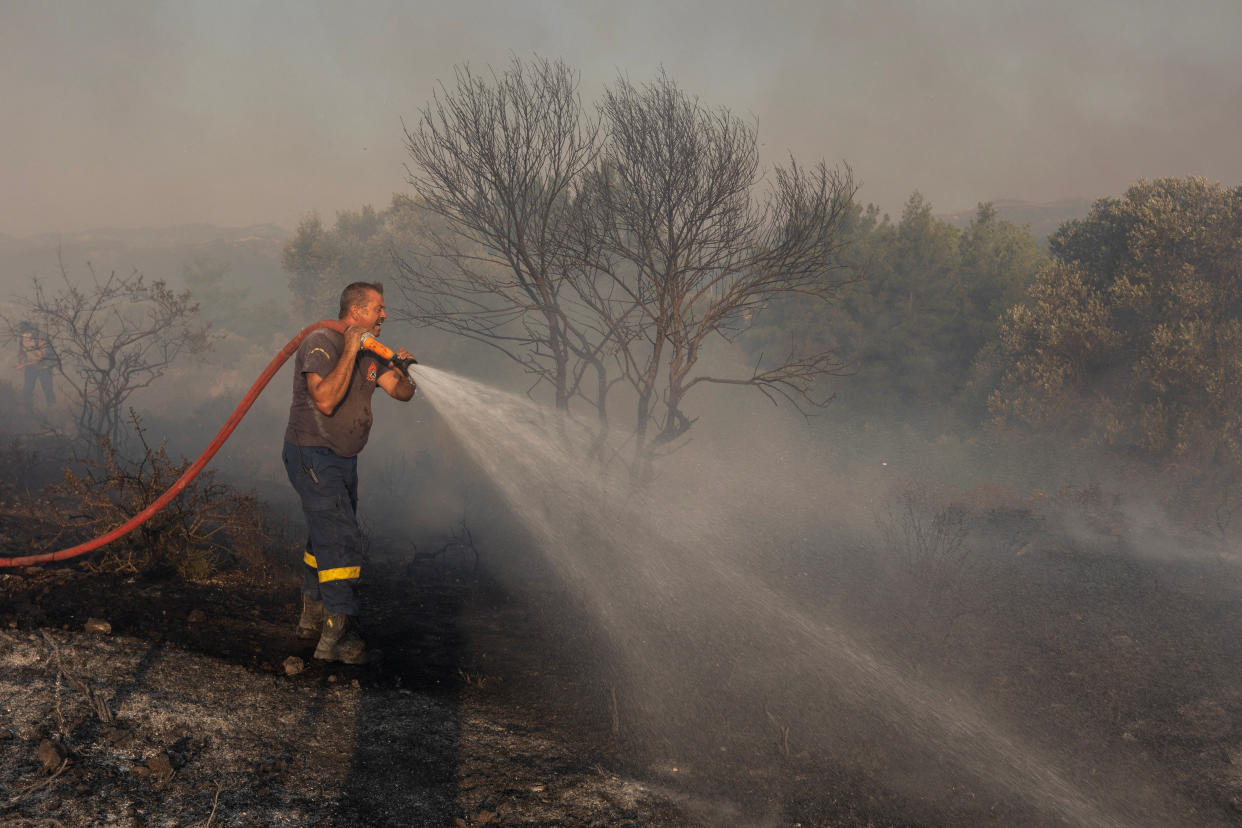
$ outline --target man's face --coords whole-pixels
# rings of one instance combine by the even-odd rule
[[[383,296],[376,291],[370,291],[364,304],[354,306],[352,313],[352,324],[367,328],[374,336],[378,337],[383,323],[386,318],[386,309]]]

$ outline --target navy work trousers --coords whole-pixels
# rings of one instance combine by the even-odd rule
[[[307,447],[285,443],[282,458],[290,481],[300,497],[308,528],[308,538],[303,559],[303,592],[312,599],[322,600],[327,611],[355,616],[361,613],[356,587],[361,574],[364,540],[356,518],[358,495],[357,457],[340,457],[326,447]]]
[[[24,405],[28,411],[32,410],[34,389],[36,383],[41,385],[48,407],[55,404],[55,396],[53,390],[53,369],[49,367],[42,367],[38,365],[25,367],[25,379],[23,397]]]

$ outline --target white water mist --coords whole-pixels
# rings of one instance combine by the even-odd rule
[[[836,623],[799,609],[747,563],[764,552],[763,515],[746,511],[744,504],[809,513],[823,508],[815,481],[790,481],[784,469],[739,471],[722,458],[698,468],[672,490],[635,491],[623,471],[604,472],[583,453],[593,443],[590,430],[531,400],[421,365],[416,369],[419,387],[535,538],[552,565],[606,631],[632,679],[627,688],[634,709],[663,722],[676,722],[703,710],[734,709],[770,719],[803,740],[832,739],[850,717],[867,716],[901,733],[928,754],[949,759],[1060,822],[1100,826],[1160,823],[1083,793],[1047,755],[1019,741],[967,699],[909,676]],[[752,497],[737,497],[738,485],[756,487]]]

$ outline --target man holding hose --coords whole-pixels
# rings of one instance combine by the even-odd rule
[[[357,629],[360,606],[356,587],[361,574],[364,540],[356,518],[357,499],[357,457],[367,442],[372,422],[371,397],[377,386],[399,402],[412,399],[416,387],[408,376],[362,346],[365,335],[378,336],[386,316],[382,284],[358,282],[348,285],[341,294],[339,320],[347,326],[343,334],[323,327],[312,332],[302,341],[296,356],[292,401],[282,457],[290,480],[301,500],[309,532],[303,560],[302,612],[297,629],[298,638],[318,639],[314,658],[360,665],[374,660],[379,653],[367,649]],[[400,348],[392,360],[413,360],[409,352]]]

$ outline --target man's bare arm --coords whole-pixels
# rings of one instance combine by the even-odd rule
[[[417,386],[409,377],[400,371],[394,370],[385,373],[378,378],[377,384],[387,392],[389,396],[400,401],[409,401],[414,395]],[[394,360],[401,360],[412,359],[412,355],[405,349],[401,348],[394,353]]]
[[[309,371],[305,375],[309,394],[317,409],[325,415],[331,415],[347,393],[362,335],[366,330],[360,327],[350,326],[346,328],[343,349],[338,361],[331,371],[325,377]]]
[[[20,369],[39,363],[43,358],[46,352],[46,343],[33,350],[24,351],[24,354],[30,359],[24,359],[19,356],[18,367]]]

